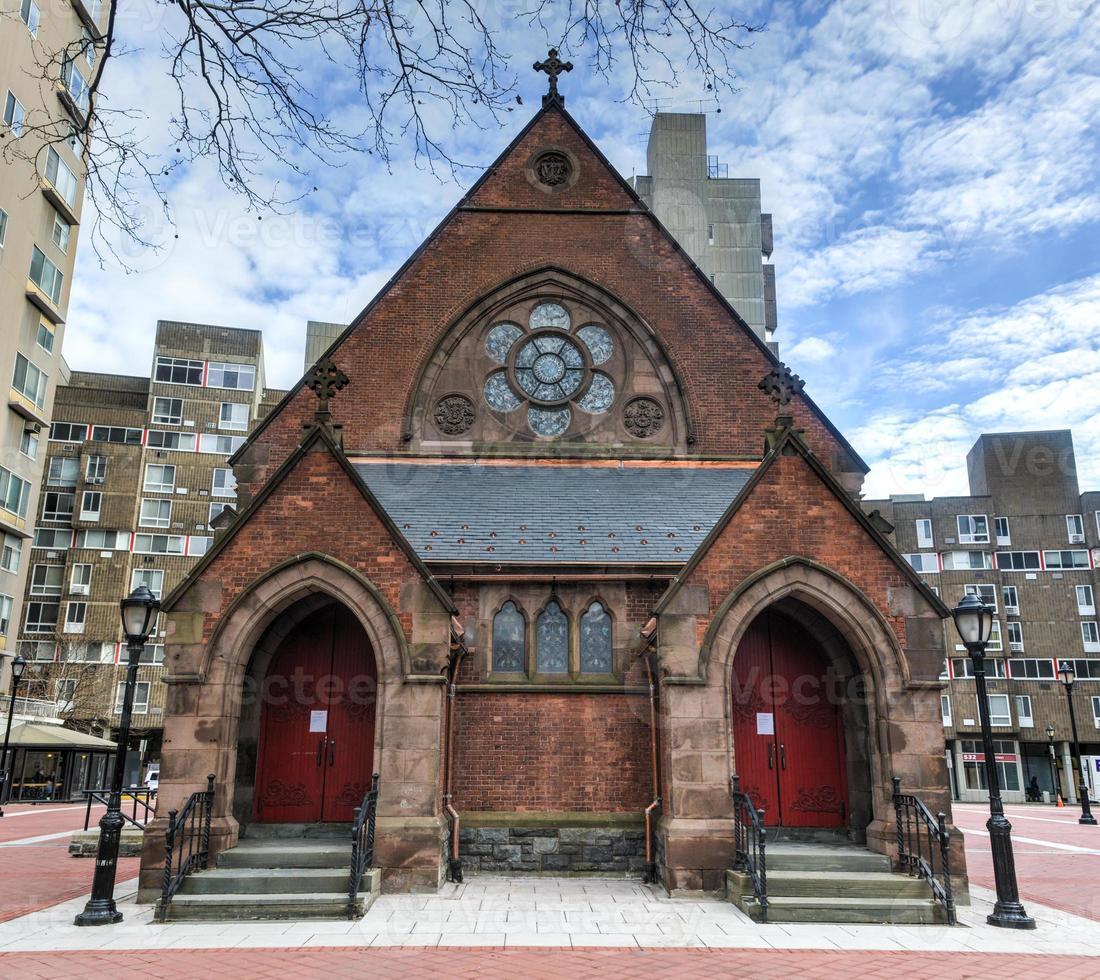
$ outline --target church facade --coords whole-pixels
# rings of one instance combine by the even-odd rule
[[[891,777],[936,810],[950,811],[940,707],[944,607],[857,504],[865,464],[780,362],[711,285],[550,92],[542,109],[232,460],[238,487],[236,514],[224,513],[213,547],[178,590],[165,598],[167,699],[158,818],[147,830],[141,876],[142,897],[156,898],[163,868],[165,813],[216,777],[211,852],[227,851],[262,824],[346,824],[379,774],[376,856],[385,891],[433,890],[454,873],[651,873],[672,892],[722,891],[733,850],[732,776],[774,827],[833,833],[888,855],[897,843]],[[966,879],[956,835],[952,871]]]

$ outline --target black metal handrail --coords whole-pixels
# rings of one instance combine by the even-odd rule
[[[365,795],[361,806],[355,810],[352,832],[352,850],[348,894],[347,917],[352,920],[357,917],[358,894],[363,876],[368,868],[372,867],[374,858],[375,830],[379,782],[379,774],[375,773],[372,778],[371,788]]]
[[[911,876],[922,878],[928,883],[935,899],[944,907],[949,926],[955,925],[957,920],[951,885],[949,854],[949,837],[946,827],[946,815],[942,812],[934,815],[917,796],[901,793],[901,779],[896,776],[892,778],[899,865]]]
[[[731,779],[731,793],[734,805],[734,828],[735,840],[734,869],[748,874],[752,882],[754,894],[760,911],[760,921],[766,924],[768,916],[767,878],[766,865],[766,831],[763,823],[764,811],[755,806],[749,794],[740,790],[740,776],[734,775]]]
[[[155,809],[154,802],[155,792],[145,787],[130,787],[122,790],[122,797],[124,805],[128,795],[132,801],[132,816],[127,816],[125,812],[122,813],[123,821],[139,829],[143,829],[145,825],[153,815]],[[91,809],[94,801],[107,806],[110,794],[110,789],[85,790],[87,801],[83,830],[88,831],[91,820]],[[138,806],[143,808],[142,819],[138,819]]]
[[[157,921],[165,921],[169,904],[188,874],[197,870],[204,870],[208,867],[210,831],[214,797],[214,773],[207,776],[207,789],[192,794],[181,809],[169,811],[165,839],[165,862],[161,898],[156,911]]]

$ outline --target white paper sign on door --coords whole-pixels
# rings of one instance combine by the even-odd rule
[[[774,735],[774,713],[757,713],[756,717],[757,735]]]
[[[312,710],[310,713],[310,722],[309,733],[325,733],[327,729],[327,710]]]

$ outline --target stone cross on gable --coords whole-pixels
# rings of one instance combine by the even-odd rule
[[[337,367],[330,357],[326,356],[317,362],[310,371],[305,385],[314,392],[319,401],[319,406],[316,414],[318,419],[327,419],[330,415],[328,402],[336,393],[348,385],[349,379],[345,373]]]
[[[572,62],[562,62],[558,57],[558,49],[549,49],[548,58],[544,61],[534,63],[533,67],[535,71],[545,72],[548,76],[549,82],[548,92],[543,98],[543,106],[555,100],[560,104],[564,105],[564,97],[559,94],[557,84],[557,78],[561,73],[570,71],[574,68]]]
[[[765,392],[778,408],[788,405],[797,394],[801,393],[805,386],[805,381],[791,371],[785,363],[779,363],[773,370],[760,381],[758,385],[759,389]]]

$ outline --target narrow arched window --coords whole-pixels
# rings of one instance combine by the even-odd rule
[[[536,625],[536,669],[538,673],[568,673],[569,634],[568,619],[558,603],[552,599],[539,615]]]
[[[610,616],[600,602],[593,601],[580,619],[580,669],[582,673],[590,673],[611,674],[613,668],[612,645],[612,624]]]
[[[513,601],[507,601],[493,619],[493,641],[492,662],[494,671],[518,673],[525,671],[525,620]]]

